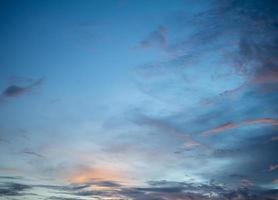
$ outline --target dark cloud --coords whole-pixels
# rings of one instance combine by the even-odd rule
[[[101,185],[105,185],[105,189],[97,190],[83,186],[90,183],[77,185],[79,184],[62,186],[42,185],[27,185],[15,183],[2,183],[0,191],[0,195],[5,197],[12,196],[37,195],[30,193],[24,193],[27,191],[36,188],[44,188],[53,190],[53,195],[44,198],[47,200],[70,200],[74,199],[81,200],[88,197],[96,199],[102,199],[109,198],[127,200],[127,199],[138,200],[144,200],[148,199],[153,200],[239,200],[273,200],[277,199],[278,191],[276,190],[267,190],[259,188],[255,190],[248,189],[245,185],[250,182],[243,178],[241,182],[245,187],[233,190],[220,184],[216,184],[213,180],[206,184],[169,181],[164,180],[160,181],[149,181],[145,187],[132,187],[115,184],[112,181],[96,183],[99,181],[93,180],[94,184]]]
[[[232,200],[239,199],[243,200],[258,199],[265,200],[268,198],[274,200],[277,196],[277,190],[261,191],[257,191],[256,194],[246,189],[231,190],[220,185],[216,185],[212,183],[208,184],[193,184],[182,182],[177,182],[159,181],[157,182],[151,182],[149,186],[144,188],[128,188],[121,191],[126,197],[129,197],[135,200],[149,199],[166,200]]]
[[[262,132],[262,129],[254,131],[245,131],[245,134],[255,134],[247,140],[238,140],[237,144],[233,144],[232,147],[233,149],[218,152],[218,151],[211,155],[213,157],[226,159],[234,161],[227,167],[223,167],[220,169],[218,169],[218,174],[211,173],[211,178],[215,178],[216,180],[221,181],[227,184],[238,184],[240,181],[248,179],[254,186],[259,185],[272,185],[273,177],[278,177],[278,172],[275,168],[275,163],[278,163],[278,158],[272,153],[278,150],[278,143],[270,143],[266,142],[272,133],[270,128],[269,133],[265,131],[261,136],[258,136],[258,133]],[[233,174],[233,177],[225,177],[226,174]],[[220,142],[222,140],[217,140]]]
[[[0,179],[16,179],[14,180],[22,179],[22,177],[18,176],[0,176]]]
[[[45,198],[45,200],[84,200],[81,198],[75,198],[77,197],[72,198],[62,197],[56,196],[58,197],[54,196],[50,196],[52,197]]]
[[[26,194],[27,193],[23,193],[25,192],[33,188],[31,187],[33,186],[17,183],[1,183],[0,188],[0,196],[21,196]]]
[[[20,95],[25,92],[25,88],[14,85],[12,85],[10,86],[4,90],[2,94],[7,97],[12,97]]]
[[[2,100],[4,98],[17,97],[30,91],[34,88],[42,84],[43,80],[43,78],[36,80],[32,83],[26,86],[11,85],[9,86],[2,92],[1,96]]]
[[[34,156],[40,158],[44,158],[44,156],[36,152],[29,149],[24,149],[21,153],[28,155]]]

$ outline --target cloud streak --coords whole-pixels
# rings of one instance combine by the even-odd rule
[[[277,119],[267,118],[260,118],[256,119],[244,120],[240,122],[235,124],[230,122],[219,126],[209,130],[205,131],[201,133],[204,136],[210,136],[215,135],[219,133],[221,133],[228,130],[237,128],[241,126],[254,125],[258,124],[265,125],[263,124],[268,125],[276,126],[278,125],[278,121]]]

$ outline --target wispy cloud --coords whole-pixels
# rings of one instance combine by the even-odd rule
[[[44,158],[44,156],[36,152],[29,149],[24,149],[21,153],[28,155],[34,156],[40,158]]]
[[[3,101],[4,100],[8,98],[13,98],[18,97],[28,92],[29,92],[36,87],[42,84],[43,80],[43,78],[36,80],[32,83],[26,86],[12,85],[8,86],[2,93],[0,97]]]
[[[139,47],[145,48],[156,47],[162,48],[166,48],[167,44],[167,29],[165,27],[161,26],[156,29],[156,30],[151,33],[144,39],[140,42]]]
[[[226,123],[214,128],[203,132],[202,135],[204,136],[208,136],[217,134],[226,130],[236,128],[237,126],[236,124],[229,122],[227,123]]]
[[[251,181],[247,179],[241,179],[240,182],[240,186],[244,188],[248,188],[254,185],[255,184]]]
[[[225,131],[228,130],[240,127],[241,126],[251,125],[260,124],[272,125],[274,126],[278,125],[278,121],[277,119],[267,118],[260,118],[256,119],[252,119],[244,120],[238,123],[234,123],[230,122],[219,126],[209,130],[202,132],[203,137],[204,136],[208,136],[215,135],[217,134]]]
[[[278,169],[278,164],[272,164],[271,166],[270,164],[269,171],[273,171],[277,169]]]

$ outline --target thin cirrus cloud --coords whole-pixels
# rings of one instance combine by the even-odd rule
[[[43,155],[31,150],[26,148],[27,149],[24,149],[21,153],[28,155],[37,157],[38,158],[45,158],[45,156],[43,156]]]

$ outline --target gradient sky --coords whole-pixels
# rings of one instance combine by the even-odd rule
[[[278,194],[278,1],[274,0],[94,0],[46,0],[0,0],[0,200],[36,199],[47,200],[248,200],[278,200]]]

